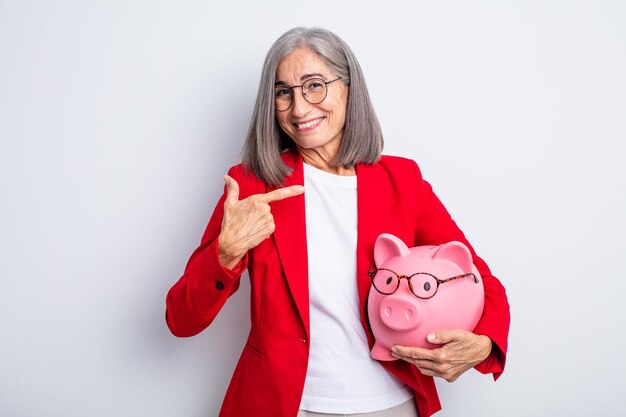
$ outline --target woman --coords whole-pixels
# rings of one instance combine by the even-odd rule
[[[395,346],[392,354],[401,360],[381,363],[370,358],[369,351],[374,341],[365,315],[365,303],[371,282],[367,276],[376,237],[385,232],[398,236],[409,246],[436,245],[456,239],[470,245],[411,160],[381,155],[383,141],[358,62],[346,44],[333,33],[320,29],[295,28],[282,35],[272,46],[266,58],[250,129],[244,146],[243,163],[231,168],[225,179],[227,189],[217,205],[197,250],[193,253],[183,275],[167,295],[167,323],[173,334],[183,337],[196,335],[210,324],[230,295],[237,290],[242,272],[248,268],[251,284],[251,330],[222,405],[220,416],[246,416],[291,417],[324,414],[409,417],[428,416],[440,409],[433,376],[452,381],[472,366],[497,378],[504,368],[509,322],[509,309],[504,289],[484,262],[470,249],[485,285],[485,311],[474,333],[452,329],[429,335],[430,342],[443,345],[436,349]]]

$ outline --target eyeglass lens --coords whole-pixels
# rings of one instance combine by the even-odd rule
[[[311,104],[317,104],[321,102],[326,98],[327,90],[326,82],[322,79],[316,78],[307,80],[302,86],[296,86],[292,87],[281,85],[275,87],[275,102],[276,110],[281,111],[287,110],[291,106],[295,88],[301,88],[303,97]]]
[[[418,273],[410,277],[409,285],[412,293],[420,298],[431,298],[437,291],[437,282],[436,278],[428,274]],[[394,293],[399,287],[400,280],[394,272],[385,270],[378,270],[374,277],[373,282],[376,289],[380,292],[388,295]]]

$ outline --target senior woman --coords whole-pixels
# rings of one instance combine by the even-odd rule
[[[226,186],[197,249],[192,254],[181,278],[168,292],[166,319],[172,334],[183,337],[195,335],[210,325],[230,295],[237,290],[241,275],[247,267],[251,284],[251,329],[222,405],[221,417],[283,417],[335,415],[414,417],[431,415],[440,409],[433,376],[453,381],[471,367],[497,378],[504,369],[509,323],[509,308],[504,289],[471,247],[412,160],[382,155],[383,139],[358,62],[345,42],[327,30],[295,28],[282,35],[269,50],[263,69],[256,102],[240,165],[233,167],[225,178]],[[434,350],[394,345],[392,354],[401,360],[380,363],[369,356],[373,340],[364,306],[371,282],[367,274],[378,234],[393,233],[409,246],[441,244],[455,239],[468,245],[485,286],[485,311],[474,332],[445,328],[428,337],[429,341],[442,346]]]

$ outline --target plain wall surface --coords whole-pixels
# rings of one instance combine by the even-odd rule
[[[216,416],[249,328],[249,285],[246,278],[210,328],[194,338],[178,339],[169,333],[164,320],[164,300],[200,239],[223,186],[222,175],[237,162],[252,110],[264,54],[281,33],[296,25],[328,27],[345,39],[360,60],[386,139],[385,153],[413,158],[477,250],[506,287],[513,310],[507,370],[498,382],[471,370],[453,384],[438,380],[444,409],[438,416],[626,416],[625,301],[626,167],[626,3],[619,1],[322,1],[316,2],[104,1],[0,1],[0,398],[0,417],[124,416],[179,417]]]

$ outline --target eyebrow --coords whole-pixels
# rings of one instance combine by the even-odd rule
[[[306,73],[308,74],[304,74],[300,77],[300,81],[303,81],[312,78],[320,78],[324,79],[325,78],[322,74],[318,73]],[[289,84],[281,80],[279,80],[275,82],[275,86],[282,85],[283,85],[287,86]]]

